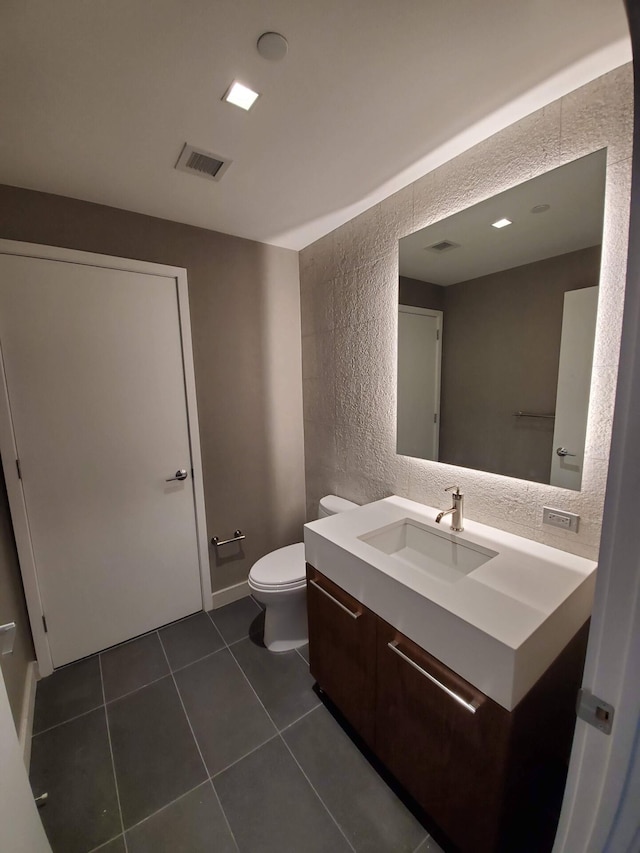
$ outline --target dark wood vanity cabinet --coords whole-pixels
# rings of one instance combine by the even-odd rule
[[[435,821],[445,834],[459,845],[462,850],[493,851],[497,846],[509,735],[509,712],[489,699],[387,623],[379,620],[377,633],[376,754],[397,779]]]
[[[353,597],[307,564],[307,603],[308,609],[310,670],[317,683],[327,694],[366,743],[373,748],[374,742],[375,689],[375,653],[377,617]]]
[[[457,850],[467,853],[515,853],[523,850],[540,853],[551,850],[561,799],[575,721],[575,700],[581,679],[588,629],[586,624],[512,712],[503,708],[312,568],[308,567],[310,670],[320,686],[392,774]]]

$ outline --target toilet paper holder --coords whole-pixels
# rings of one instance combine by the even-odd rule
[[[224,540],[219,540],[219,537],[215,536],[211,538],[211,544],[218,547],[243,540],[247,537],[243,534],[241,530],[237,529],[234,533],[234,537]]]

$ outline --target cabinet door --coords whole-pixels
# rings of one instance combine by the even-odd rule
[[[376,751],[381,760],[455,845],[464,851],[495,851],[498,847],[498,832],[505,775],[509,732],[509,713],[386,623],[378,620],[378,658]]]
[[[318,684],[369,746],[373,746],[374,736],[376,631],[376,616],[353,597],[308,565],[307,572],[310,671]]]

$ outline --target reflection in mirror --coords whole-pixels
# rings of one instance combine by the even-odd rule
[[[604,149],[547,173],[399,240],[398,382],[397,453],[579,490],[581,485],[595,331],[603,221],[606,156]]]

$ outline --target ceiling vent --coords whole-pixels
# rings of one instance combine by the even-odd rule
[[[175,167],[178,170],[199,176],[214,181],[219,181],[231,163],[231,160],[195,147],[185,143]]]
[[[438,253],[442,253],[459,247],[461,245],[448,240],[443,240],[424,248],[430,251]]]

